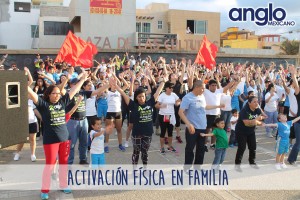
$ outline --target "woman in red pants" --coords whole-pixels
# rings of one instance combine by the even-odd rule
[[[28,91],[29,97],[34,103],[41,114],[44,125],[43,147],[45,153],[46,165],[43,172],[42,182],[41,199],[47,199],[49,198],[48,194],[50,186],[51,176],[56,160],[57,154],[59,158],[59,173],[60,187],[64,193],[71,193],[71,190],[67,186],[67,166],[69,153],[70,149],[69,139],[69,134],[66,126],[65,117],[65,110],[66,106],[70,103],[70,101],[79,90],[86,79],[86,75],[84,74],[79,82],[70,91],[70,92],[61,97],[61,91],[57,86],[53,85],[49,86],[46,90],[44,94],[43,98],[39,97],[29,86]]]

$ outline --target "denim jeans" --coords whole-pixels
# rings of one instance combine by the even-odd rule
[[[288,162],[292,163],[296,161],[297,159],[298,154],[300,149],[300,125],[299,123],[295,123],[294,126],[295,135],[296,139],[295,144],[294,144],[292,149],[287,160],[288,160]]]
[[[78,148],[79,152],[79,157],[80,161],[85,160],[87,160],[87,147],[88,127],[88,122],[86,118],[82,120],[72,120],[71,118],[67,124],[67,126],[69,133],[69,138],[71,141],[70,156],[69,154],[68,164],[73,164],[74,158],[74,154],[75,150],[74,149],[76,145],[77,141],[78,138],[79,140],[79,144]]]
[[[226,148],[216,148],[215,151],[215,156],[213,162],[213,166],[219,165],[223,163],[226,153]]]
[[[231,111],[225,111],[221,110],[221,117],[224,121],[225,122],[225,126],[224,128],[226,132],[228,131],[228,127],[230,127],[230,120],[232,115]]]
[[[231,132],[229,140],[229,145],[233,145],[237,143],[236,135],[235,130],[231,130]]]
[[[189,169],[194,161],[194,165],[202,165],[203,163],[205,151],[205,137],[200,136],[200,133],[205,133],[206,130],[204,129],[195,129],[195,133],[194,134],[190,134],[188,129],[186,127],[185,135],[186,139],[185,156],[185,169]],[[196,145],[196,155],[194,155],[194,149]]]
[[[265,123],[267,124],[271,124],[276,123],[278,122],[277,117],[278,117],[278,113],[277,111],[273,112],[264,111],[265,113],[265,114],[269,117],[265,119]],[[277,128],[267,127],[266,128],[267,135],[268,134],[272,133],[271,132],[272,130],[274,134],[277,130]]]

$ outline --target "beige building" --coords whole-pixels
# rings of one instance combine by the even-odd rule
[[[144,9],[136,9],[136,46],[149,46],[149,41],[158,43],[161,48],[168,48],[168,44],[170,46],[174,45],[176,39],[176,50],[198,50],[201,41],[204,35],[207,35],[209,40],[219,46],[220,36],[220,13],[210,12],[195,11],[179,10],[169,9],[169,4],[161,3],[152,3]],[[165,42],[167,38],[169,41]]]

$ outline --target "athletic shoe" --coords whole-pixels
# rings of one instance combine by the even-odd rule
[[[124,146],[120,144],[119,146],[119,150],[123,152],[127,151],[126,150]]]
[[[276,163],[275,166],[276,171],[277,170],[281,170],[281,166],[280,163]]]
[[[36,156],[35,155],[31,155],[31,161],[34,162],[36,161]]]
[[[183,143],[183,142],[180,136],[176,136],[176,139],[178,143]]]
[[[287,167],[285,163],[281,163],[280,165],[282,169],[287,169]]]
[[[165,142],[166,146],[168,143],[168,139],[169,138],[165,137]]]
[[[72,193],[72,190],[70,188],[66,188],[62,190],[63,193],[68,194]]]
[[[49,198],[49,197],[48,193],[41,193],[40,197],[41,197],[42,200],[48,200]]]
[[[107,153],[109,153],[109,146],[105,146],[104,148],[104,152]]]
[[[238,172],[242,172],[241,166],[239,165],[235,165],[235,170]]]
[[[124,142],[124,147],[127,148],[129,147],[129,142],[127,141]]]
[[[19,153],[15,153],[14,160],[14,161],[18,161],[20,158],[20,154]]]
[[[251,167],[255,169],[259,169],[259,166],[255,163],[249,165],[251,166]]]
[[[79,164],[82,165],[88,165],[89,163],[88,164],[87,160],[80,160]]]
[[[206,144],[204,148],[205,152],[208,152],[208,148]]]
[[[161,148],[160,151],[160,153],[164,155],[166,152],[164,148]]]
[[[171,146],[172,147],[168,147],[167,150],[171,152],[176,152],[176,150]]]

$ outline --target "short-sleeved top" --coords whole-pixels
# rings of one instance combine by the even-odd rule
[[[259,116],[261,114],[261,110],[258,108],[253,111],[250,109],[249,104],[246,104],[243,108],[239,114],[239,116],[236,127],[236,132],[238,132],[242,134],[248,135],[253,134],[255,134],[255,127],[257,126],[245,126],[243,120],[252,120]]]
[[[48,102],[44,100],[40,97],[38,97],[38,101],[36,105],[36,107],[40,113],[41,114],[44,125],[43,145],[44,144],[50,144],[62,142],[68,140],[69,134],[66,126],[65,117],[65,111],[66,107],[70,102],[70,98],[68,93],[65,94],[67,95],[62,96],[60,100],[57,103],[53,104]]]
[[[36,107],[31,99],[28,99],[28,118],[29,124],[37,122],[37,119],[34,112],[34,109],[36,109]]]
[[[172,92],[170,95],[168,95],[164,92],[165,93],[161,93],[158,98],[158,102],[164,104],[168,105],[164,108],[160,108],[159,110],[159,114],[162,115],[170,115],[175,114],[174,107],[174,106],[176,102],[179,98],[176,94]]]
[[[86,117],[86,100],[91,97],[92,91],[80,91],[79,93],[75,94],[73,99],[71,103],[67,106],[67,112],[69,112],[76,104],[78,100],[79,95],[81,95],[83,98],[75,112],[72,114],[71,118],[81,119]]]
[[[107,96],[108,108],[107,112],[121,112],[121,98],[122,100],[121,94],[117,91],[114,92],[108,91]]]
[[[274,96],[272,96],[268,102],[268,104],[266,101],[264,110],[268,112],[277,112],[277,108],[278,104],[277,102],[279,98],[277,94],[275,93],[274,92]],[[265,101],[270,97],[271,93],[269,92],[267,93],[266,93],[265,97]]]
[[[205,98],[203,94],[201,95],[195,96],[193,92],[191,92],[189,93],[183,97],[180,107],[180,109],[183,109],[187,118],[190,122],[195,128],[196,129],[206,129],[207,123],[206,116],[206,112],[205,110],[206,106],[206,102]]]
[[[216,91],[214,92],[209,91],[211,90],[206,89],[204,90],[204,94],[206,102],[209,105],[215,106],[220,105],[221,101],[221,97],[223,93],[223,88],[219,88],[221,89],[216,89]],[[209,115],[220,115],[221,111],[220,112],[220,108],[216,108],[214,109],[206,110],[206,114]]]
[[[89,136],[92,142],[91,141],[91,146],[90,153],[93,154],[100,154],[104,153],[104,136],[105,138],[104,134],[101,135],[97,137],[94,137],[94,136],[97,132],[98,131],[91,130],[90,134]],[[101,132],[102,131],[105,129],[101,128]]]
[[[225,130],[223,129],[218,128],[214,128],[214,130],[212,132],[216,138],[216,148],[228,148],[228,138]]]
[[[141,105],[137,103],[130,99],[130,103],[128,105],[129,110],[131,110],[131,115],[133,123],[132,135],[135,136],[151,136],[153,133],[153,122],[152,118],[153,114],[153,108],[155,104],[155,100],[153,96],[149,99],[149,100],[144,103],[146,104]]]
[[[289,140],[291,125],[292,127],[292,121],[287,121],[285,124],[281,122],[277,122],[278,128],[278,135],[281,139],[282,140]]]

